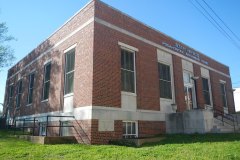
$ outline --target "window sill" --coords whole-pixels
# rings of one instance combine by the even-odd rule
[[[49,101],[47,98],[46,100],[42,100],[41,103],[44,103]]]
[[[160,97],[160,101],[164,101],[173,103],[173,99],[161,98]]]
[[[137,94],[136,93],[128,92],[121,91],[121,92],[122,95],[135,96],[136,98]]]
[[[32,106],[32,102],[31,104],[27,104],[26,107]]]
[[[64,98],[71,97],[75,95],[72,93],[64,95]]]

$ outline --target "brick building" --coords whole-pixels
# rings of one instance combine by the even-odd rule
[[[228,67],[172,38],[99,1],[92,0],[46,40],[9,70],[6,85],[5,105],[4,109],[8,124],[12,124],[15,120],[37,118],[37,127],[35,134],[40,135],[66,135],[74,134],[79,139],[83,139],[84,143],[99,144],[106,143],[110,140],[133,137],[145,137],[166,133],[166,115],[173,113],[179,113],[194,110],[210,110],[217,109],[227,113],[235,113],[230,73]],[[45,127],[50,124],[63,126],[70,124],[76,127]],[[48,117],[49,115],[64,116],[74,116],[74,118],[64,117]]]

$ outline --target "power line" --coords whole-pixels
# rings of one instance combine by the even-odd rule
[[[216,24],[224,33],[228,38],[229,36],[229,39],[234,45],[240,49],[240,46],[236,43],[234,39],[232,39],[232,37],[226,32],[224,28],[222,28],[220,24],[213,18],[215,17],[211,17],[213,16],[200,4],[197,0],[195,0],[197,3],[208,15]]]
[[[202,10],[193,3],[192,0],[188,0],[195,8],[196,9],[212,24],[218,31],[234,45],[240,50],[240,47],[236,41],[235,43],[235,41],[223,28],[223,26],[222,28],[220,24],[219,26],[219,24],[203,6],[196,0],[195,1],[197,2],[198,6],[199,6],[203,9]],[[203,12],[204,10],[205,12],[205,13]]]
[[[218,15],[212,8],[205,0],[202,0],[206,5],[214,14],[223,24],[234,36],[239,42],[240,40],[240,39],[230,28],[220,17],[219,15],[218,17]]]
[[[229,37],[226,37],[226,36],[223,32],[223,31],[219,29],[219,28],[216,24],[212,22],[213,21],[209,19],[209,17],[202,12],[191,0],[188,1],[203,15],[214,27],[217,27],[215,28],[219,30],[217,31],[219,31],[227,38]]]

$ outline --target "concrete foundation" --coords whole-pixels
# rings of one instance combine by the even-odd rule
[[[189,110],[191,111],[187,111],[180,113],[175,113],[167,114],[166,117],[166,132],[169,134],[177,134],[181,133],[183,134],[202,133],[209,133],[213,127],[213,112],[208,110]]]
[[[24,139],[29,141],[33,143],[44,144],[69,144],[78,143],[75,137],[74,136],[62,137],[51,137],[37,136],[21,135],[17,135],[16,137],[20,139]]]

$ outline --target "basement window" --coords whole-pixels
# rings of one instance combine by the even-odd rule
[[[137,123],[134,121],[124,121],[123,124],[123,138],[137,138]]]

